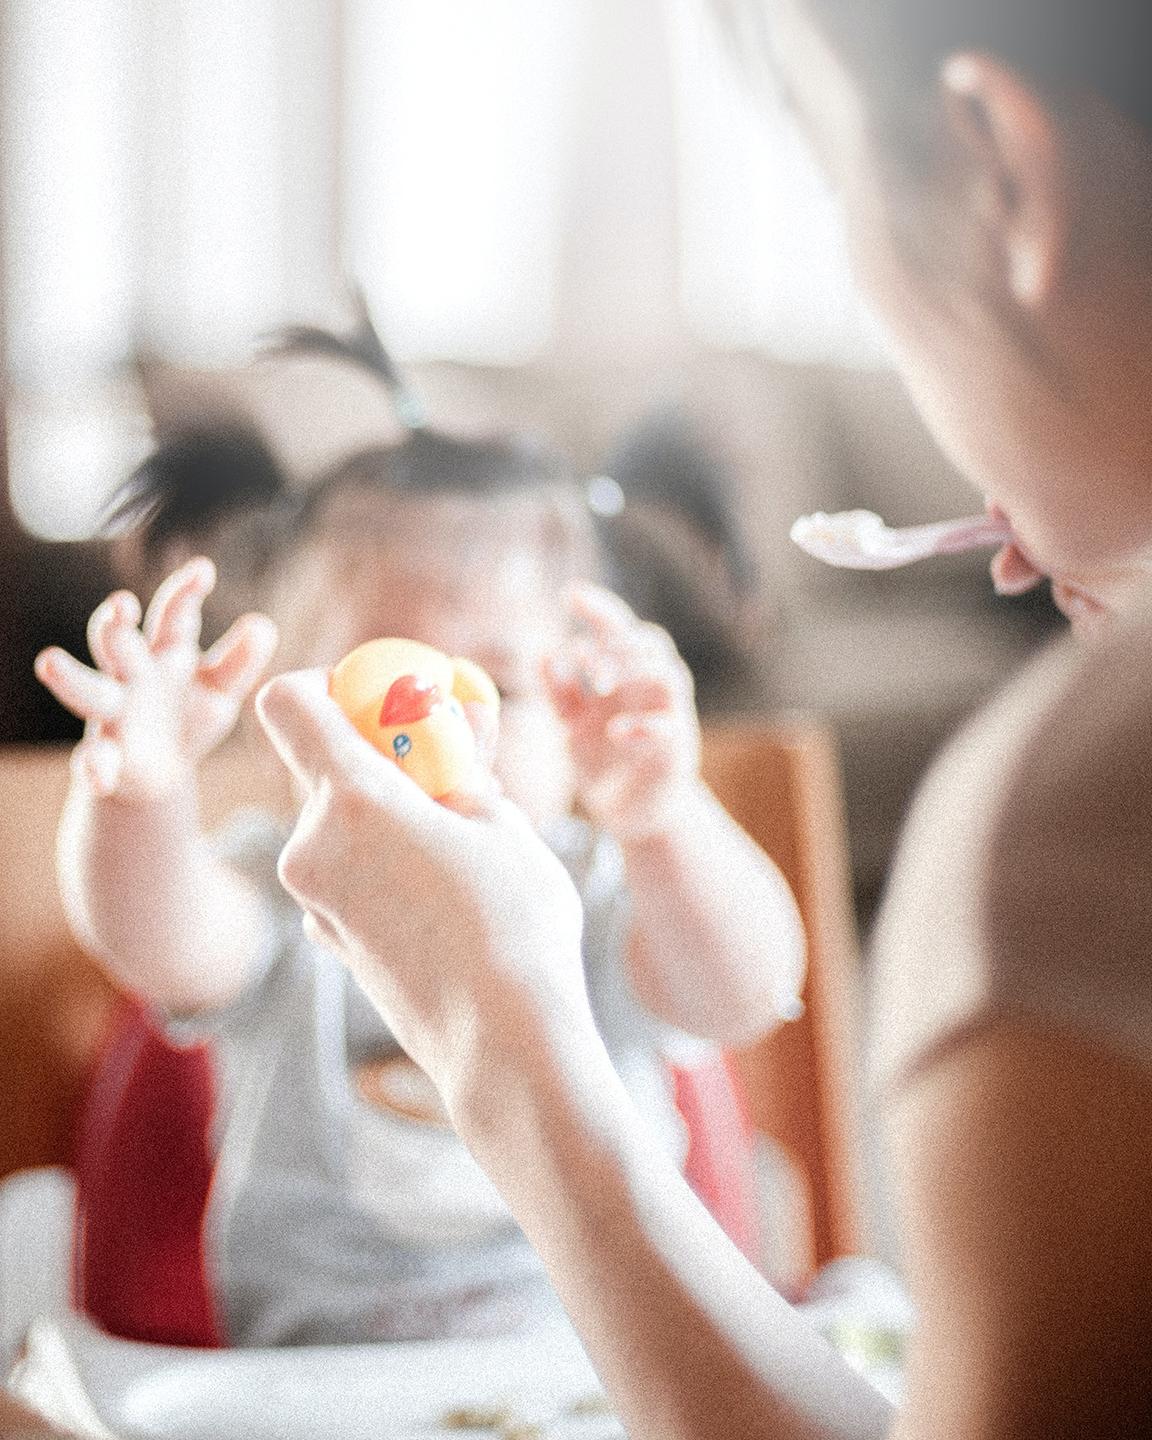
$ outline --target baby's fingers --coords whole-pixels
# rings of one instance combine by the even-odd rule
[[[141,620],[141,608],[136,596],[126,591],[120,591],[108,597],[93,613],[88,623],[87,636],[90,651],[98,666],[116,679],[126,681],[137,675],[148,657],[147,646],[138,628]]]
[[[683,688],[673,676],[639,676],[632,679],[622,680],[609,696],[604,697],[601,703],[605,713],[617,716],[641,715],[666,712],[675,708],[682,697]]]
[[[215,691],[242,699],[248,694],[264,672],[276,649],[279,639],[276,625],[269,617],[253,613],[238,619],[204,656],[198,674],[202,683]]]
[[[635,613],[622,598],[604,587],[585,583],[570,587],[567,597],[569,610],[572,616],[601,641],[610,642],[620,639],[641,623]]]
[[[148,608],[143,629],[153,653],[183,645],[198,645],[201,627],[203,601],[216,585],[216,569],[207,557],[196,557],[169,575],[157,590]]]
[[[550,699],[563,720],[575,721],[613,694],[621,681],[621,671],[615,661],[603,654],[593,642],[576,639],[542,661],[541,670]]]
[[[606,728],[606,737],[611,750],[636,776],[653,781],[695,768],[698,763],[698,749],[669,716],[654,714],[645,716],[619,715]]]
[[[674,746],[679,740],[678,728],[667,716],[660,714],[621,713],[612,718],[606,726],[607,738],[618,746],[640,751]]]
[[[551,700],[560,716],[568,725],[602,727],[616,715],[664,712],[681,709],[690,696],[690,689],[675,670],[652,673],[639,672],[631,674],[601,670],[595,674],[583,666],[572,667],[567,657],[545,661],[544,676]]]
[[[567,721],[573,721],[585,706],[589,693],[579,670],[566,651],[556,655],[546,657],[541,664],[541,673],[551,702],[561,718]]]
[[[594,692],[604,694],[625,678],[668,676],[691,689],[689,672],[668,632],[653,623],[641,621],[624,601],[611,592],[595,586],[583,585],[569,590],[569,612],[582,628],[567,647],[567,661],[587,674]]]
[[[50,647],[37,656],[34,666],[36,676],[65,707],[81,719],[109,722],[118,718],[123,705],[123,689],[115,679],[85,665],[59,647]]]

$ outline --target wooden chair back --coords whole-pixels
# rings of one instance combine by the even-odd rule
[[[801,1229],[800,1278],[834,1258],[859,1253],[863,1245],[861,1151],[855,1104],[858,1087],[858,944],[851,899],[851,879],[838,750],[830,731],[820,723],[797,716],[774,722],[715,724],[705,729],[704,776],[725,807],[778,864],[796,896],[809,942],[804,1016],[730,1059],[743,1085],[753,1125],[778,1144],[802,1182],[806,1212]]]
[[[54,860],[56,828],[68,781],[68,751],[62,746],[0,747],[0,1096],[0,1177],[20,1169],[68,1161],[78,1107],[93,1059],[106,1032],[116,1002],[112,986],[70,935],[57,891]]]

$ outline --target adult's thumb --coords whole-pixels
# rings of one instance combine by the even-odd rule
[[[314,789],[322,780],[357,779],[375,764],[387,764],[357,732],[328,694],[327,675],[320,669],[283,674],[264,684],[256,699],[256,713],[274,748],[293,775],[308,789]]]

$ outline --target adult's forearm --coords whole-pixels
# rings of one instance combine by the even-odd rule
[[[200,827],[195,791],[191,782],[156,800],[97,798],[80,785],[73,786],[65,809],[58,846],[61,889],[70,921],[79,938],[121,982],[176,1013],[226,1004],[244,986],[257,948],[261,922],[260,900],[251,887],[216,856]]]
[[[590,1032],[553,1045],[525,1046],[517,1057],[489,1060],[489,1073],[456,1115],[462,1134],[496,1181],[539,1254],[633,1440],[834,1440],[875,1440],[888,1432],[891,1410],[768,1285],[719,1230],[647,1131],[621,1086],[603,1049]]]
[[[805,950],[803,930],[793,896],[775,865],[702,785],[686,795],[674,825],[622,847],[635,918],[631,958],[635,988],[650,1009],[670,1023],[727,1045],[750,1041],[788,1015],[803,983]]]

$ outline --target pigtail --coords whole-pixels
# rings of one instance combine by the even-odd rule
[[[282,465],[256,428],[240,419],[192,426],[172,434],[114,491],[104,519],[108,531],[139,529],[143,552],[150,557],[161,555],[172,542],[200,539],[216,529],[222,520],[291,507],[292,497]]]
[[[700,709],[712,712],[738,703],[752,691],[763,618],[756,568],[740,533],[731,496],[734,486],[726,464],[694,426],[675,411],[661,411],[632,427],[609,456],[603,476],[592,482],[588,494],[606,561],[609,581],[641,616],[667,629],[694,675]]]
[[[621,438],[604,467],[619,493],[617,505],[607,507],[605,531],[609,541],[614,511],[623,516],[630,502],[664,509],[679,516],[721,555],[735,590],[744,594],[756,588],[756,567],[740,531],[732,499],[736,484],[721,456],[689,420],[676,410],[661,410],[641,421]],[[596,491],[589,492],[596,511]],[[593,484],[603,487],[603,479]]]
[[[270,348],[271,353],[292,356],[326,356],[361,369],[382,385],[388,395],[397,418],[407,431],[421,431],[426,426],[426,410],[422,400],[398,368],[378,335],[362,292],[356,291],[353,297],[356,315],[355,328],[345,336],[315,326],[301,325],[288,327],[277,336]]]

